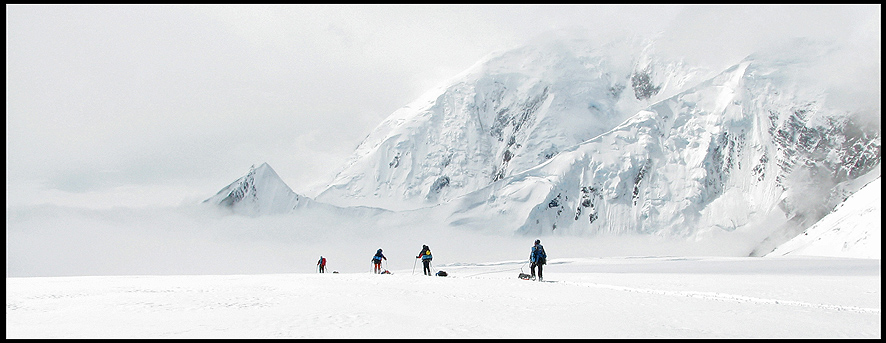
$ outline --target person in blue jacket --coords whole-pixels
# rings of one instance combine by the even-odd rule
[[[537,239],[533,247],[532,248],[530,256],[531,280],[535,280],[536,270],[535,272],[536,266],[538,269],[538,280],[543,281],[542,271],[542,267],[546,262],[546,254],[543,247],[540,243],[540,240]]]
[[[320,256],[320,258],[317,263],[319,271],[319,273],[325,273],[326,265],[326,258],[325,258],[322,256]]]
[[[427,245],[423,245],[422,250],[416,258],[420,258],[423,263],[424,271],[424,275],[430,276],[432,275],[430,269],[430,263],[432,259],[431,251]]]
[[[386,257],[383,255],[381,247],[380,249],[378,249],[372,260],[374,273],[381,273],[381,267],[382,259],[386,260]]]

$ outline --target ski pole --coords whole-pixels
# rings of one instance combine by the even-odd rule
[[[414,267],[413,265],[412,275],[414,275],[414,273],[415,267],[418,259],[417,257],[414,261]]]

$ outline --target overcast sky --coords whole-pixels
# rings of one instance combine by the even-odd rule
[[[225,5],[7,5],[7,136],[7,205],[48,203],[94,207],[164,205],[201,202],[247,172],[250,165],[268,162],[294,191],[313,197],[373,128],[394,111],[493,52],[506,49],[555,29],[572,28],[597,37],[628,32],[649,35],[664,32],[671,38],[670,53],[690,52],[698,59],[737,61],[753,48],[775,39],[802,36],[849,39],[860,44],[860,57],[880,67],[881,5],[835,6],[705,5],[701,6],[645,5],[291,5],[269,6]]]

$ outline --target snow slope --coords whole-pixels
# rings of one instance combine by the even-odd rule
[[[391,276],[364,273],[314,274],[117,276],[7,278],[6,338],[462,338],[881,338],[880,260],[796,257],[764,258],[640,257],[551,259],[544,272],[549,282],[543,283],[516,279],[523,261],[435,265],[435,269],[448,271],[450,278],[413,275],[410,269],[396,269]]]
[[[802,233],[780,246],[766,256],[786,256],[801,255],[847,257],[881,259],[881,222],[882,218],[881,203],[881,179],[879,175],[875,180],[867,184],[860,190],[851,195],[833,211]]]

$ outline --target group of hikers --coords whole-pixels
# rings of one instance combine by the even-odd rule
[[[536,239],[532,248],[529,259],[531,274],[531,280],[536,280],[536,268],[538,271],[538,280],[543,281],[542,271],[544,263],[546,265],[546,254],[540,240]],[[427,276],[431,276],[431,267],[432,255],[428,245],[423,245],[421,250],[416,259],[420,258],[423,264],[423,274]],[[373,273],[379,274],[390,273],[386,270],[382,271],[382,261],[388,259],[383,255],[383,251],[380,247],[372,258],[373,269]],[[327,260],[321,255],[317,263],[318,269],[320,273],[325,273]]]
[[[430,263],[433,257],[429,248],[427,245],[423,245],[422,249],[416,257],[416,260],[420,258],[423,264],[423,271],[424,275],[431,276]],[[387,272],[381,269],[382,260],[387,260],[383,253],[383,251],[380,247],[372,258],[373,268],[373,272],[377,274],[383,273]]]

